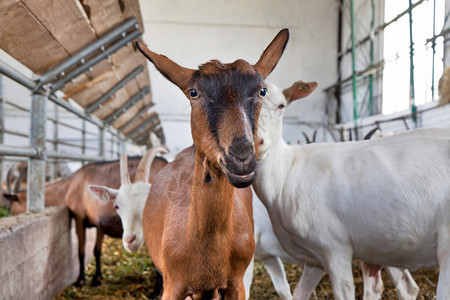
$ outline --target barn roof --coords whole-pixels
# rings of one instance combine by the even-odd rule
[[[148,133],[152,131],[164,142],[164,137],[157,112],[147,112],[153,105],[146,59],[136,49],[133,42],[140,37],[144,29],[138,0],[1,0],[0,5],[0,48],[38,75],[35,81],[37,89],[45,87],[51,93],[62,90],[64,100],[71,98],[85,109],[85,114],[97,116],[105,125],[110,125],[138,144],[149,144]]]

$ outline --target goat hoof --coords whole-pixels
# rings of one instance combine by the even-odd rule
[[[92,279],[91,286],[94,287],[101,285],[101,276],[97,277],[95,277]]]
[[[78,278],[77,281],[72,285],[75,287],[80,287],[84,285],[85,283],[85,279],[83,278]]]

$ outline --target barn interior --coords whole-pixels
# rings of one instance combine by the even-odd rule
[[[420,0],[398,1],[376,0],[284,0],[215,1],[147,0],[2,0],[0,4],[0,180],[3,190],[8,192],[7,177],[19,178],[18,166],[27,166],[27,181],[17,187],[27,190],[27,213],[0,219],[0,283],[0,299],[50,299],[72,284],[78,274],[76,236],[66,208],[44,208],[44,183],[69,175],[90,162],[117,160],[121,154],[140,155],[153,146],[163,144],[171,151],[163,157],[170,161],[182,150],[192,145],[190,104],[181,90],[163,76],[137,49],[135,42],[140,41],[153,51],[163,54],[185,67],[194,69],[213,58],[228,63],[241,58],[252,64],[256,63],[264,49],[280,29],[289,28],[289,40],[280,61],[266,80],[285,89],[298,80],[318,82],[318,89],[308,97],[288,106],[283,121],[283,138],[289,145],[314,142],[332,143],[362,140],[377,128],[380,135],[390,135],[418,128],[450,126],[450,0]],[[93,247],[95,238],[93,230],[88,230],[88,247]],[[86,250],[86,262],[92,261],[92,250]],[[53,263],[40,263],[54,257]],[[430,299],[423,292],[420,299]],[[268,299],[279,299],[271,295]]]

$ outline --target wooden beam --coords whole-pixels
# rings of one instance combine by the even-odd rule
[[[59,63],[68,57],[68,53],[54,38],[47,30],[25,6],[24,4],[15,0],[1,0],[0,5],[0,47],[10,55],[36,73],[39,74]]]
[[[69,53],[73,55],[84,47],[96,40],[97,37],[94,30],[91,26],[88,18],[78,0],[41,0],[37,1],[33,0],[21,0],[25,5],[50,33],[61,45]]]

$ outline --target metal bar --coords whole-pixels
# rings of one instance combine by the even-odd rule
[[[145,69],[143,65],[140,65],[132,71],[125,77],[99,98],[92,104],[88,107],[86,108],[86,112],[88,113],[92,113],[100,107],[101,107],[103,103],[107,101],[110,98],[120,89],[128,83],[140,73]]]
[[[105,127],[104,126],[100,121],[94,119],[90,116],[84,114],[84,113],[77,110],[68,103],[56,97],[56,96],[52,94],[48,96],[49,100],[55,103],[81,118],[94,124],[101,128]]]
[[[20,132],[19,131],[7,130],[9,129],[4,129],[4,133],[13,135],[22,137],[29,138],[29,134]]]
[[[139,136],[146,136],[147,134],[148,133],[157,127],[160,123],[156,122],[152,123],[150,123],[141,130],[139,131],[130,138],[133,140],[138,140],[139,138]],[[148,126],[149,125],[151,126]]]
[[[69,128],[77,131],[81,131],[81,129],[80,128],[63,122],[58,120],[56,120],[53,118],[48,117],[48,120],[52,122],[56,122],[58,124],[67,128]],[[93,132],[89,131],[86,131],[86,133],[91,135],[96,136],[97,134]],[[86,121],[84,120],[83,120],[84,122]]]
[[[105,139],[104,135],[105,131],[104,128],[99,128],[98,143],[98,156],[103,157],[105,156],[105,147],[104,149]]]
[[[2,61],[0,59],[0,73],[3,74],[11,79],[28,88],[32,90],[36,87],[36,84],[30,79],[26,76],[19,72]]]
[[[50,82],[54,80],[54,78],[72,66],[78,63],[83,61],[86,57],[90,55],[96,51],[103,48],[107,44],[114,40],[119,36],[126,32],[131,28],[136,27],[138,23],[134,17],[131,17],[95,41],[61,63],[45,73],[38,79],[38,84],[39,88],[45,84]]]
[[[357,96],[356,69],[356,55],[355,34],[355,28],[354,5],[354,1],[350,0],[350,4],[351,24],[351,29],[352,51],[352,76],[353,98],[353,114],[355,126],[355,128],[357,124],[358,114],[357,106],[358,108]]]
[[[120,133],[121,132],[127,127],[131,124],[145,112],[155,104],[152,102],[150,102],[147,104],[142,108],[128,121],[123,125],[117,129]]]
[[[29,112],[30,111],[29,109],[18,105],[12,102],[6,100],[6,101],[3,102],[6,104],[12,106],[20,110],[25,112]]]
[[[59,116],[58,111],[58,107],[55,103],[54,105],[54,112],[53,133],[54,141],[52,142],[53,144],[53,149],[56,153],[58,150],[58,122]],[[51,177],[52,176],[51,180],[53,181],[54,179],[58,177],[57,170],[57,166],[58,162],[56,159],[53,164],[52,163],[53,168]]]
[[[417,127],[417,119],[415,115],[416,111],[415,98],[414,74],[414,48],[412,22],[413,22],[412,17],[412,2],[413,1],[409,0],[409,25],[410,47],[410,99],[411,111],[413,115],[413,119]]]
[[[76,154],[63,151],[56,152],[52,151],[48,151],[47,153],[49,158],[66,159],[70,159],[82,161],[101,161],[106,159],[110,159],[103,156],[94,156],[90,155]]]
[[[28,165],[27,211],[35,213],[42,212],[44,209],[44,196],[45,178],[46,156],[45,142],[46,136],[46,96],[39,94],[33,94],[31,113],[30,147],[35,148],[38,152],[38,156],[30,158]]]
[[[37,149],[29,147],[21,147],[4,145],[0,145],[0,155],[5,156],[16,156],[33,157],[37,157],[39,153]]]
[[[391,20],[378,26],[375,30],[373,34],[376,35],[383,31],[386,27],[395,22],[405,15],[409,12],[409,8],[399,14]],[[370,40],[370,34],[358,41],[356,46],[358,47],[363,44]],[[338,56],[342,56],[347,54],[351,52],[353,47],[349,47],[343,52],[338,53]],[[419,0],[412,6],[412,10],[413,9],[427,0]]]
[[[432,78],[431,87],[432,97],[432,101],[434,100],[435,90],[434,84],[435,70],[435,64],[436,44],[436,40],[433,40],[432,45],[432,72],[431,76]],[[436,4],[436,0],[434,0],[433,3],[433,36],[437,35],[436,34],[435,27],[435,20]]]
[[[4,108],[3,89],[3,77],[4,76],[0,75],[0,145],[5,143],[4,142],[4,136],[5,130],[4,123]],[[0,156],[0,185],[1,185],[3,178],[2,179],[3,169],[3,156]],[[2,186],[0,186],[0,190],[2,190]]]
[[[140,30],[135,30],[122,39],[116,42],[107,49],[86,62],[82,65],[71,71],[63,77],[59,79],[50,86],[51,91],[55,91],[61,89],[65,84],[86,71],[93,66],[101,61],[108,56],[109,56],[121,48],[126,44],[130,42],[140,36],[141,34]]]
[[[84,120],[82,120],[81,140],[82,142],[81,149],[83,156],[86,152],[86,121]],[[85,164],[85,160],[82,160],[82,164],[84,165]]]
[[[369,77],[369,115],[373,115],[373,74],[370,74]],[[371,22],[370,27],[371,33],[373,33],[374,28],[375,16],[375,5],[374,0],[371,0]],[[371,34],[370,37],[370,65],[373,65],[374,61],[374,34]]]
[[[360,71],[357,71],[357,76],[358,78],[362,76],[367,73],[372,74],[370,73],[375,73],[376,70],[381,69],[384,65],[384,60],[382,60],[373,65],[369,66],[365,69]],[[353,74],[351,75],[340,81],[339,81],[332,85],[325,88],[324,89],[325,92],[327,92],[332,89],[338,87],[347,82],[351,81],[353,78]]]
[[[127,139],[128,138],[132,136],[137,132],[141,130],[141,129],[145,127],[156,119],[157,119],[158,116],[155,113],[155,115],[151,117],[147,120],[142,123],[136,128],[132,130],[132,131],[127,134],[126,135]]]
[[[109,125],[110,124],[116,120],[132,106],[134,105],[147,94],[150,92],[149,86],[146,86],[143,88],[129,99],[127,102],[120,107],[104,120],[105,123]]]

